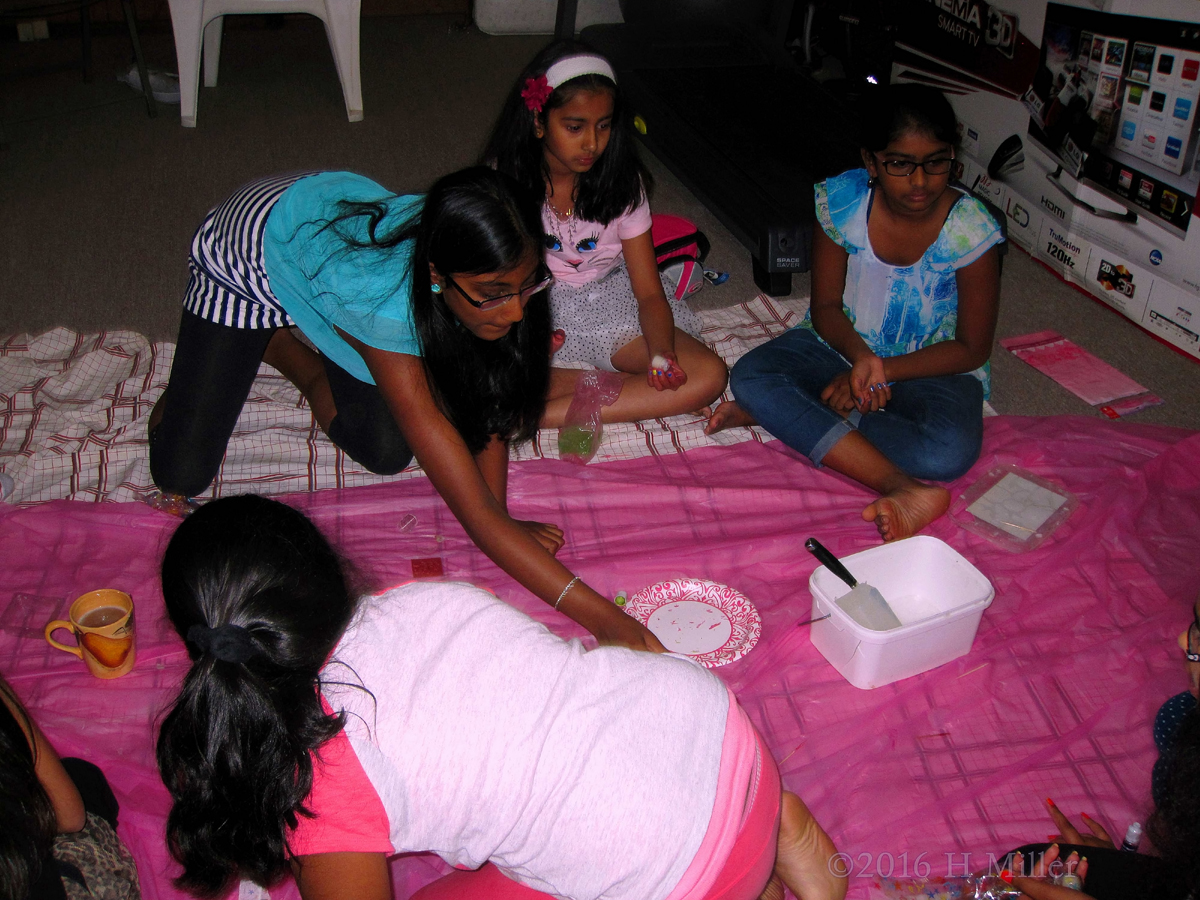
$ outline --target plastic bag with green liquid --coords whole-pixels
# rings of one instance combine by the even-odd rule
[[[597,370],[589,370],[582,373],[577,380],[573,398],[566,414],[564,424],[559,430],[558,442],[560,458],[583,465],[590,461],[599,449],[602,439],[601,409],[614,403],[621,392],[622,380],[616,373]]]

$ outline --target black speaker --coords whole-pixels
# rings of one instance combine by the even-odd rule
[[[768,225],[760,234],[759,251],[752,256],[752,270],[755,283],[763,291],[773,296],[785,296],[791,291],[791,273],[807,271],[810,267],[811,245],[811,223],[786,225]]]
[[[767,271],[772,272],[784,272],[807,271],[809,261],[809,232],[804,226],[797,224],[784,226],[774,225],[767,227],[764,243],[759,255]]]

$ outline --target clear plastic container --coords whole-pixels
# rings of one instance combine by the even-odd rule
[[[1024,552],[1036,548],[1068,520],[1078,505],[1078,498],[1061,486],[1014,465],[1002,465],[994,468],[968,488],[951,506],[949,512],[952,519],[963,528],[986,538],[1010,552]]]

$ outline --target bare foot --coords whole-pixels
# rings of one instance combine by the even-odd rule
[[[726,401],[721,403],[711,415],[704,430],[706,434],[713,434],[731,427],[757,425],[756,420],[735,401]]]
[[[778,875],[772,874],[771,879],[760,895],[759,900],[785,900],[784,886]]]
[[[564,346],[566,338],[564,329],[556,329],[551,333],[550,354],[551,358]]]
[[[888,542],[909,537],[945,513],[950,503],[951,496],[948,490],[942,487],[915,481],[886,494],[863,510],[862,518],[867,521],[874,521],[883,541]]]
[[[782,795],[781,819],[775,873],[799,900],[844,900],[848,883],[846,876],[835,875],[837,848],[797,795],[785,790]],[[767,897],[775,882],[774,877],[762,896]]]

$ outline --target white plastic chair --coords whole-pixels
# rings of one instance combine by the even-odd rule
[[[360,0],[169,0],[177,57],[181,99],[181,122],[184,127],[195,127],[198,93],[201,47],[203,51],[205,85],[211,87],[217,84],[223,17],[229,14],[307,13],[321,19],[324,24],[341,83],[349,122],[355,122],[363,119],[360,72]]]

